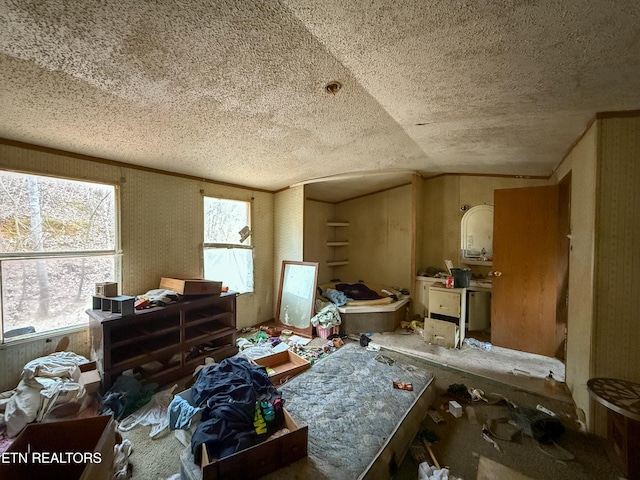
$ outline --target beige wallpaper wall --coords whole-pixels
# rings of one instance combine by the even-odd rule
[[[273,194],[260,192],[119,166],[83,160],[63,155],[32,150],[0,143],[0,168],[5,169],[115,184],[119,186],[121,214],[122,272],[122,293],[133,295],[158,287],[160,277],[172,275],[201,276],[201,255],[203,203],[201,189],[208,195],[253,201],[252,221],[255,268],[255,292],[238,297],[238,327],[247,326],[273,318],[273,256],[274,246],[273,221],[274,209]],[[4,364],[7,356],[12,354],[13,348],[8,344],[0,353],[0,364]]]
[[[336,214],[349,222],[349,264],[343,268],[339,278],[344,281],[355,281],[362,280],[369,283],[410,289],[412,284],[412,265],[411,260],[412,238],[412,213],[411,209],[412,189],[411,184],[336,204]]]
[[[589,418],[590,398],[585,385],[591,374],[593,327],[594,317],[593,312],[594,290],[594,239],[596,188],[597,151],[598,125],[594,123],[567,156],[558,172],[568,173],[567,165],[571,168],[571,244],[569,264],[569,294],[566,361],[566,383],[572,393],[576,406],[585,413],[585,420]],[[562,178],[553,178],[559,182]]]
[[[286,260],[293,261],[302,261],[304,253],[303,247],[304,243],[304,187],[300,186],[279,192],[274,195],[274,210],[275,214],[273,218],[274,230],[274,261],[272,266],[273,284],[272,293],[274,300],[271,318],[275,317],[277,307],[282,261]]]
[[[325,283],[336,277],[336,272],[345,267],[333,267],[327,266],[327,261],[348,258],[349,246],[333,247],[327,246],[327,241],[349,240],[349,227],[328,227],[326,222],[336,220],[335,214],[336,208],[334,204],[306,199],[304,215],[304,261],[318,262],[318,284]]]
[[[596,216],[595,261],[596,280],[595,285],[595,342],[593,375],[599,377],[611,377],[640,382],[640,325],[637,300],[640,296],[640,199],[638,192],[640,180],[640,117],[630,118],[606,118],[599,120],[600,157],[598,167]],[[604,408],[596,404],[595,432],[604,432]]]
[[[460,228],[459,224],[460,190],[459,175],[445,175],[424,180],[424,216],[421,220],[424,241],[422,251],[417,253],[416,264],[419,271],[431,266],[437,267],[444,270],[445,266],[444,260],[449,259],[456,263],[460,247],[459,242]]]

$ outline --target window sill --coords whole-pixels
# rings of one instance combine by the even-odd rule
[[[68,334],[80,332],[89,328],[88,323],[83,325],[78,325],[40,332],[25,335],[13,338],[3,338],[1,343],[0,348],[4,347],[29,343],[41,340],[50,341],[56,337],[61,337]]]

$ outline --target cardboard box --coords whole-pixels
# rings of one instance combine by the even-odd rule
[[[276,386],[294,376],[312,367],[307,360],[288,350],[253,360],[258,364],[267,368],[268,372],[274,371],[268,376],[272,383]]]
[[[18,436],[3,455],[3,459],[12,460],[7,462],[0,462],[0,479],[29,480],[36,478],[49,479],[56,478],[74,480],[110,479],[113,473],[113,453],[115,442],[115,423],[111,416],[94,417],[50,423],[30,423]]]
[[[462,415],[462,406],[457,402],[453,400],[449,401],[449,413],[450,413],[456,418],[460,418]]]
[[[159,288],[173,291],[181,295],[220,295],[222,288],[222,282],[193,278],[187,278],[183,279],[177,278],[170,278],[162,277],[161,279]]]
[[[97,369],[90,370],[81,372],[78,383],[84,387],[87,395],[92,395],[96,393],[100,388],[101,382],[101,378]]]
[[[446,321],[426,318],[424,324],[424,340],[429,343],[449,348],[454,348],[458,346],[460,333],[458,325],[454,323]]]
[[[104,297],[117,297],[118,284],[114,282],[103,282],[95,284],[95,296]]]
[[[215,480],[232,479],[245,480],[259,478],[277,470],[307,456],[308,440],[308,426],[299,427],[284,408],[285,426],[290,433],[271,438],[254,446],[221,459],[209,459],[207,450],[204,444],[201,464],[203,480]]]

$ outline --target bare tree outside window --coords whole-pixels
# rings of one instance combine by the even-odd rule
[[[222,281],[230,290],[240,293],[253,292],[253,252],[251,244],[251,235],[243,241],[240,232],[246,227],[250,227],[250,202],[204,197],[204,241],[203,246],[204,268],[205,279]]]
[[[15,332],[39,332],[88,323],[85,311],[90,305],[95,282],[116,280],[118,258],[116,254],[116,199],[114,186],[0,171],[0,266],[2,278],[2,289],[0,293],[3,339],[12,338]]]

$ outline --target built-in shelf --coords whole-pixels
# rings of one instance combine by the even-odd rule
[[[326,265],[329,266],[337,266],[348,265],[348,260],[343,260],[341,261],[327,261]]]
[[[329,247],[344,247],[349,245],[349,241],[345,240],[328,240],[325,244]],[[343,266],[348,264],[348,260],[344,259],[345,260],[327,260],[326,265],[330,267]],[[327,227],[349,227],[349,222],[339,221],[327,221]],[[332,257],[334,258],[339,255],[336,255],[336,251],[334,249]],[[332,236],[334,239],[335,237],[333,234]],[[339,239],[342,236],[338,236]]]
[[[487,266],[492,266],[492,261],[488,260],[484,261],[482,260],[468,259],[463,259],[462,258],[461,263],[468,265]]]

